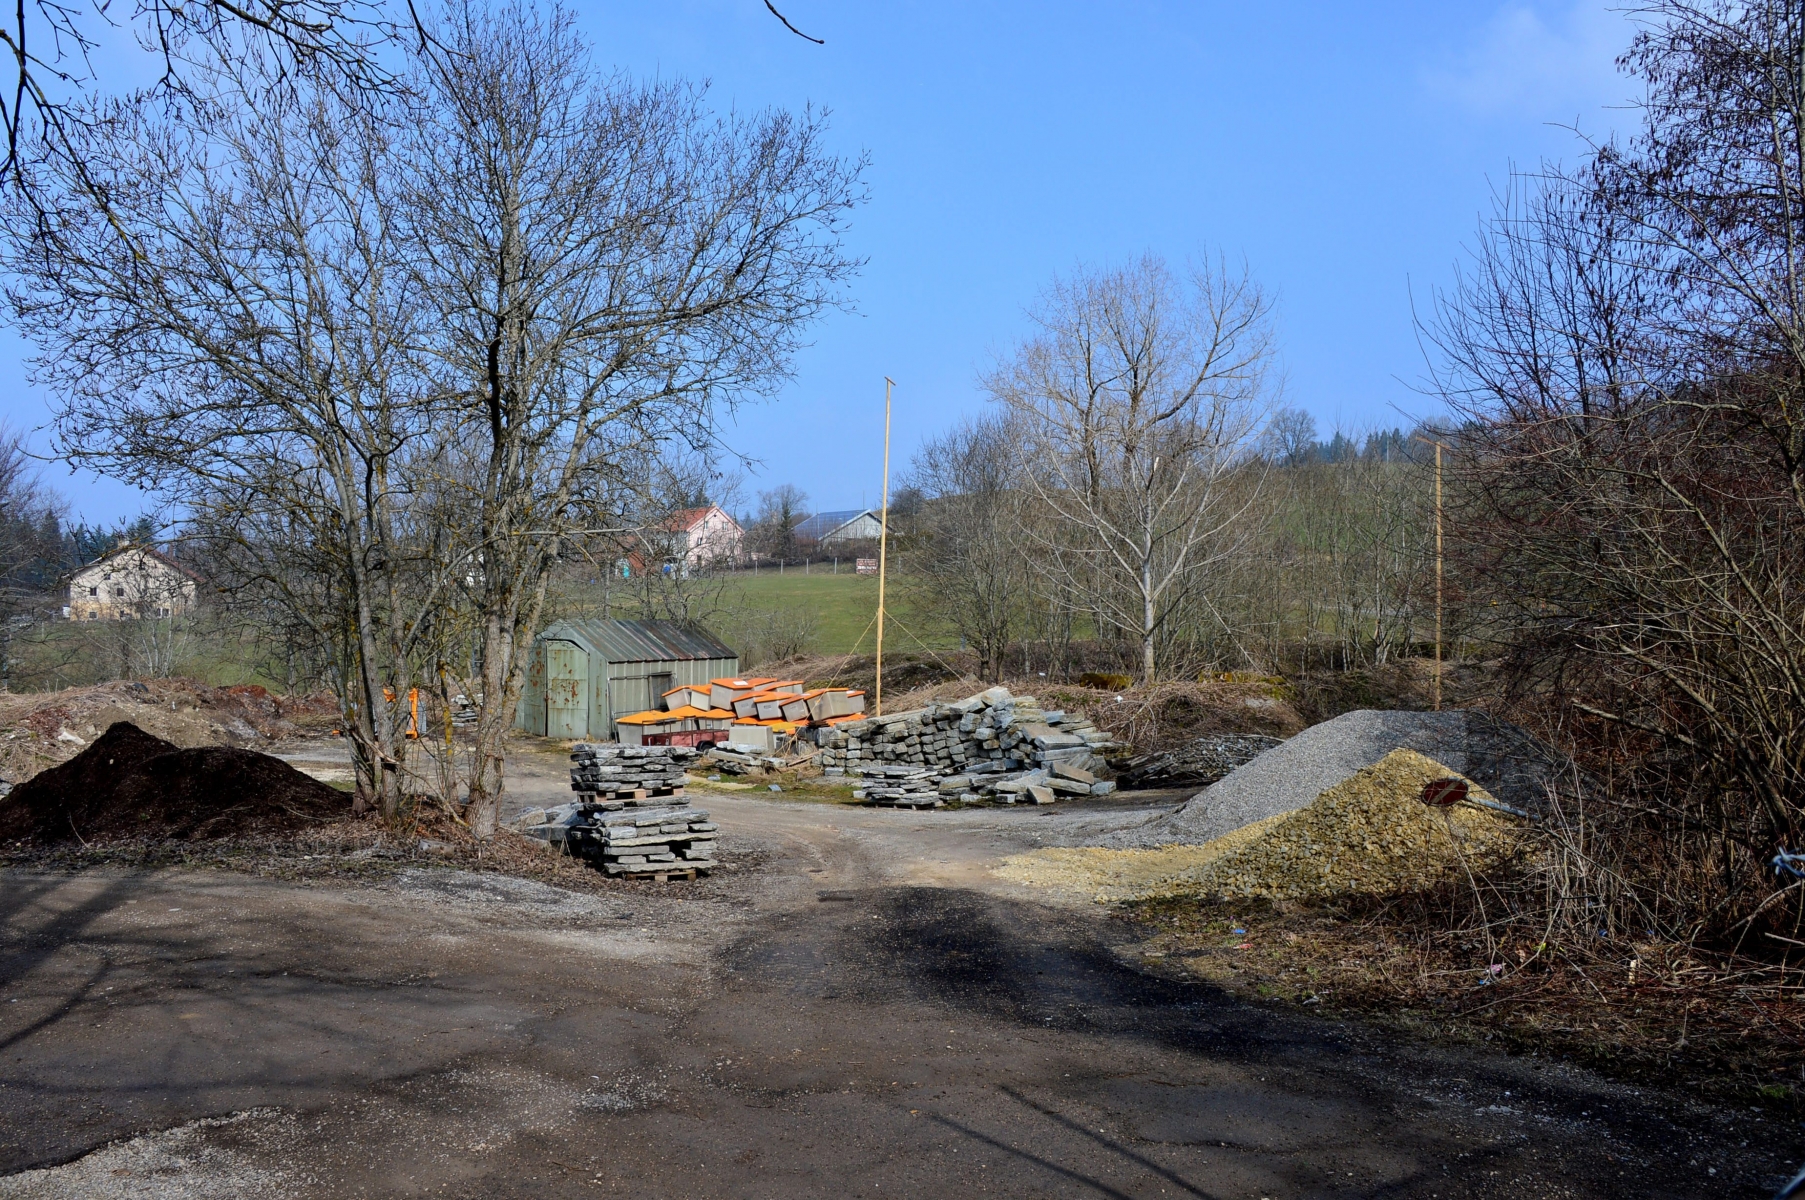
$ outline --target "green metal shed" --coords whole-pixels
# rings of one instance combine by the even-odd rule
[[[555,622],[535,638],[516,717],[517,728],[545,737],[616,740],[616,718],[663,706],[663,693],[681,685],[704,684],[712,679],[739,675],[739,655],[702,629],[667,621],[591,619]]]

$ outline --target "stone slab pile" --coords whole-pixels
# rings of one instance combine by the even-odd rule
[[[986,800],[1007,804],[1025,803],[1049,804],[1061,799],[1110,794],[1118,787],[1114,781],[1100,780],[1089,770],[1073,763],[1056,760],[1048,766],[1025,771],[1003,772],[970,772],[943,777],[938,784],[942,795],[967,802]]]
[[[690,807],[684,798],[580,800],[548,810],[537,810],[523,815],[524,833],[543,839],[572,856],[584,858],[609,875],[631,878],[668,878],[674,875],[694,877],[715,867],[718,829],[705,810]]]
[[[842,723],[822,733],[820,762],[826,775],[864,779],[866,797],[876,803],[894,802],[891,792],[907,793],[913,806],[928,806],[920,800],[922,782],[929,778],[940,801],[989,799],[1047,803],[1061,796],[1104,794],[1115,786],[1095,776],[1113,739],[1084,718],[1058,710],[1044,711],[1034,696],[1013,696],[1006,688],[996,687],[961,701],[930,704],[919,710]]]
[[[685,770],[697,760],[700,752],[686,746],[634,746],[607,744],[578,743],[571,752],[571,789],[583,796],[596,799],[637,799],[682,796]]]
[[[786,760],[766,753],[761,747],[732,743],[718,744],[704,754],[704,765],[711,765],[724,774],[741,775],[760,773],[781,768]]]
[[[906,765],[872,765],[852,768],[847,773],[863,781],[853,793],[854,799],[864,799],[878,806],[912,808],[941,808],[947,803],[940,786],[940,775],[929,767]]]

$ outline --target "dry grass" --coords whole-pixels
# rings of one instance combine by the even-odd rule
[[[1216,984],[1239,995],[1364,1017],[1444,1038],[1500,1043],[1516,1051],[1569,1058],[1622,1077],[1805,1111],[1805,973],[1667,943],[1595,939],[1594,945],[1512,944],[1492,947],[1457,930],[1425,928],[1420,912],[1449,906],[1448,887],[1407,904],[1341,904],[1161,897],[1124,907],[1145,937],[1136,949],[1167,970]]]

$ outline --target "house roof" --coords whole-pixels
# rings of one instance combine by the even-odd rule
[[[805,539],[822,539],[865,516],[869,516],[875,522],[880,520],[875,510],[865,509],[861,510],[846,510],[817,513],[800,522],[794,529],[794,536]]]
[[[542,633],[541,637],[577,641],[611,662],[647,662],[737,659],[737,653],[705,630],[669,621],[654,620],[588,619],[557,621]]]
[[[73,569],[66,578],[71,579],[87,571],[101,566],[129,552],[137,552],[146,557],[154,559],[196,582],[204,582],[203,577],[188,567],[151,546],[138,543],[122,543],[88,563]]]
[[[685,532],[692,531],[701,524],[714,512],[719,512],[736,530],[740,528],[739,523],[731,515],[717,505],[710,505],[702,507],[680,510],[671,516],[667,524],[670,529]]]

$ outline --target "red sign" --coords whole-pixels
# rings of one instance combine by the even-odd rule
[[[855,564],[856,574],[877,574],[879,570],[879,564],[877,559],[867,558],[857,558]]]

